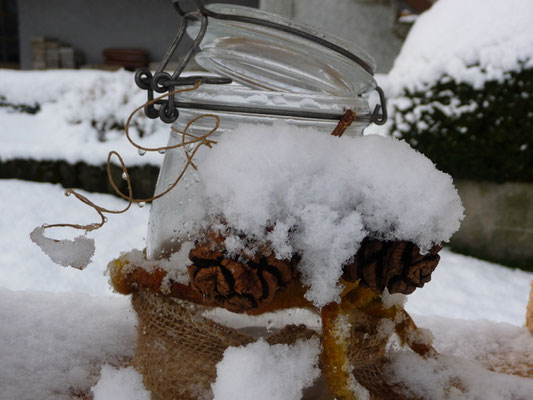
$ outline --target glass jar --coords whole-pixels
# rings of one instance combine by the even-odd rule
[[[348,109],[356,111],[356,119],[344,135],[360,135],[371,120],[367,96],[376,86],[373,74],[375,63],[371,56],[353,44],[295,21],[252,8],[220,4],[208,5],[209,10],[229,15],[258,18],[296,29],[332,43],[354,54],[361,60],[361,64],[313,41],[266,26],[211,18],[196,57],[198,64],[214,74],[231,78],[235,83],[228,85],[201,85],[197,90],[178,94],[174,98],[181,114],[173,126],[182,131],[190,120],[202,114],[214,113],[220,117],[220,126],[211,138],[215,140],[226,132],[234,130],[239,124],[271,125],[278,120],[298,127],[310,127],[329,135],[340,120],[327,117],[332,114],[341,115]],[[180,249],[182,243],[189,240],[192,232],[200,227],[191,226],[189,221],[183,220],[182,215],[202,211],[197,194],[202,184],[196,170],[189,168],[176,188],[152,203],[147,238],[147,256],[151,259],[166,257]],[[173,183],[187,160],[182,148],[166,151],[155,193],[162,193]],[[199,136],[208,132],[215,126],[212,118],[198,120],[190,129],[190,133]],[[200,22],[190,25],[186,32],[194,38],[200,29]],[[181,142],[181,135],[171,132],[168,145],[172,146]],[[199,166],[207,150],[204,146],[196,154],[194,163]],[[294,116],[301,111],[308,112],[306,117]],[[239,107],[249,109],[239,113]]]
[[[351,109],[362,115],[370,113],[367,101],[361,97],[345,98],[328,96],[322,94],[312,95],[306,94],[262,91],[235,85],[222,86],[218,85],[203,85],[198,90],[181,94],[175,98],[179,102],[201,102],[215,104],[251,105],[271,107],[281,112],[288,112],[296,110],[305,110],[318,113],[326,113],[336,110],[344,110]],[[188,168],[177,187],[161,198],[152,203],[147,240],[147,256],[151,259],[165,257],[180,249],[182,243],[189,240],[192,233],[199,229],[181,216],[191,214],[196,207],[198,213],[202,213],[200,200],[197,196],[201,183],[198,172],[192,168]],[[220,126],[210,138],[216,140],[226,132],[232,131],[240,124],[253,124],[259,126],[268,126],[282,120],[289,125],[301,127],[311,127],[325,134],[331,134],[337,124],[335,120],[308,119],[255,114],[224,112],[215,112],[220,118]],[[183,148],[167,150],[156,186],[156,193],[162,193],[173,183],[187,161]],[[178,130],[183,131],[189,121],[196,117],[212,112],[197,108],[180,109],[180,117],[173,126]],[[212,130],[215,122],[212,118],[199,119],[189,130],[194,136],[201,136]],[[351,136],[361,135],[363,130],[368,124],[368,120],[362,119],[353,123],[344,134]],[[172,131],[168,143],[169,148],[182,142],[182,135]],[[202,159],[210,149],[203,146],[196,154],[194,159],[195,165],[201,165]]]
[[[375,63],[367,53],[352,44],[318,31],[300,23],[258,10],[227,5],[210,5],[209,10],[236,16],[242,15],[274,22],[283,26],[295,28],[346,49],[363,61],[363,65],[316,42],[266,26],[211,18],[195,59],[200,65],[215,75],[232,78],[233,83],[228,85],[201,85],[197,90],[180,93],[174,99],[180,114],[173,127],[182,132],[190,121],[203,114],[216,114],[220,119],[220,126],[210,138],[216,140],[243,124],[270,126],[279,120],[296,127],[310,127],[327,135],[331,134],[345,111],[354,110],[357,118],[343,134],[351,136],[360,136],[371,120],[367,94],[377,87],[373,75]],[[188,168],[176,188],[152,203],[147,240],[147,258],[152,259],[167,258],[194,240],[195,234],[206,228],[201,222],[205,211],[201,195],[203,183],[195,168]],[[252,317],[245,314],[236,314],[215,306],[202,315],[218,323],[237,329],[255,338],[264,338],[287,325],[301,323],[316,331],[321,331],[321,317],[315,310],[293,309]],[[155,192],[160,194],[173,184],[187,162],[187,158],[182,148],[166,151]],[[323,376],[303,395],[306,400],[328,398],[329,390]],[[202,118],[190,127],[189,133],[200,137],[213,129],[213,118]],[[209,150],[205,145],[194,156],[194,164],[200,167]],[[182,135],[171,131],[168,147],[182,142]],[[200,23],[190,25],[187,31],[194,39],[200,29]],[[199,217],[187,219],[183,215]]]

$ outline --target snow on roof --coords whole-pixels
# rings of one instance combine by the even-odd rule
[[[519,70],[521,62],[526,62],[528,67],[533,66],[533,0],[510,0],[503,2],[499,0],[439,0],[426,12],[421,15],[413,26],[391,71],[390,76],[395,94],[399,94],[403,88],[422,89],[437,81],[444,75],[448,75],[458,82],[470,83],[477,88],[483,87],[485,81],[502,79],[506,72]]]

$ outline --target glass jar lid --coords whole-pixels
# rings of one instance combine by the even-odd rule
[[[369,54],[357,46],[333,35],[323,33],[307,25],[260,10],[246,7],[223,4],[214,4],[207,7],[210,11],[226,15],[251,17],[274,23],[280,26],[298,30],[326,41],[345,50],[358,58],[358,62],[313,40],[286,32],[273,27],[238,21],[215,18],[210,18],[206,34],[200,45],[201,51],[196,54],[196,62],[207,70],[230,78],[246,86],[256,89],[297,93],[322,93],[342,97],[353,97],[372,90],[377,86],[373,76],[376,66],[375,62]],[[194,38],[200,30],[200,21],[188,25],[187,33]]]

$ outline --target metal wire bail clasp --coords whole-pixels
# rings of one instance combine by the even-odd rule
[[[206,16],[199,11],[184,12],[179,4],[179,0],[173,0],[173,5],[177,12],[182,18],[178,31],[173,41],[165,54],[154,75],[147,69],[141,69],[136,72],[135,77],[135,81],[138,87],[148,92],[148,101],[154,100],[154,92],[161,93],[171,92],[180,86],[191,85],[199,81],[203,83],[216,84],[227,84],[232,82],[230,78],[197,76],[180,77],[186,66],[190,61],[197,50],[206,33],[208,21]],[[176,106],[174,96],[170,96],[165,100],[160,100],[150,105],[145,107],[145,114],[152,119],[160,118],[164,123],[174,123],[180,114]],[[200,20],[200,29],[195,39],[184,55],[180,60],[176,69],[172,75],[164,71],[165,70],[183,38],[190,22]]]
[[[378,92],[379,98],[379,104],[376,105],[370,117],[371,121],[377,125],[384,125],[388,118],[388,114],[386,106],[386,98],[384,92],[382,88],[378,86],[374,89]]]
[[[192,0],[197,8],[192,11],[185,11],[181,5],[182,0],[173,0],[173,6],[182,19],[175,37],[162,60],[154,75],[147,69],[138,70],[135,77],[135,81],[138,87],[148,92],[148,101],[152,101],[154,97],[154,91],[158,93],[166,93],[175,91],[177,87],[194,84],[198,82],[212,84],[229,84],[233,81],[229,78],[217,76],[194,76],[180,77],[185,68],[199,48],[207,30],[209,17],[219,20],[226,20],[261,26],[296,36],[315,43],[335,52],[358,64],[360,68],[373,76],[373,69],[369,64],[357,55],[342,47],[321,37],[289,25],[280,23],[270,20],[252,17],[247,15],[233,15],[216,12],[206,7],[202,0]],[[145,114],[152,119],[158,118],[167,123],[174,123],[178,118],[179,114],[178,107],[185,108],[201,108],[206,110],[235,112],[251,114],[272,115],[301,118],[314,118],[328,120],[338,120],[342,117],[345,110],[340,110],[329,112],[311,112],[307,110],[280,110],[270,107],[241,106],[237,109],[231,105],[218,106],[208,103],[179,102],[172,95],[165,100],[159,100],[145,107]],[[171,75],[164,71],[182,40],[190,23],[200,21],[200,28],[193,42],[179,62],[175,72]],[[370,121],[378,125],[383,125],[387,119],[386,99],[383,91],[378,85],[375,89],[379,96],[379,102],[371,114],[357,115],[356,120]]]

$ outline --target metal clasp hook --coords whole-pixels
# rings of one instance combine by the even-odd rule
[[[384,125],[388,118],[388,115],[386,105],[386,98],[384,92],[380,86],[376,86],[375,90],[379,93],[379,99],[380,103],[376,105],[370,117],[371,121],[377,125]]]

